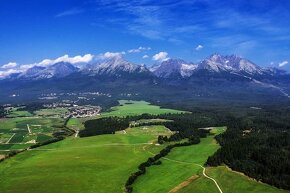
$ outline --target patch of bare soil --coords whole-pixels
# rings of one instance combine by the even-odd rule
[[[194,175],[190,177],[190,178],[183,182],[178,185],[169,191],[168,193],[175,193],[179,191],[181,189],[187,186],[199,177],[200,176]]]
[[[0,160],[1,160],[5,158],[5,155],[0,154]]]

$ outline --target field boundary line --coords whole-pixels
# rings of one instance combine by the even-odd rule
[[[6,144],[9,144],[10,140],[16,135],[16,133],[12,133],[14,134],[6,141]]]
[[[30,128],[29,125],[30,124],[27,124],[27,128],[30,135],[32,133]]]

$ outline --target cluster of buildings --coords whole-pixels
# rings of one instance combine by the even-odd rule
[[[69,117],[70,116],[74,118],[90,117],[99,115],[100,111],[101,111],[101,107],[99,106],[80,106],[74,105],[73,107],[69,107],[68,110],[68,111],[65,116],[65,117]]]

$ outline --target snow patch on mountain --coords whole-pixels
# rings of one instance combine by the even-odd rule
[[[159,77],[168,78],[173,76],[177,76],[186,77],[191,76],[193,72],[197,67],[198,66],[190,63],[188,63],[181,59],[167,59],[169,60],[164,61],[159,65],[154,66],[151,70],[155,75]]]

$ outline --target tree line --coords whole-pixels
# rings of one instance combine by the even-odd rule
[[[163,163],[160,160],[161,158],[166,156],[170,153],[172,149],[178,147],[187,146],[200,143],[200,139],[199,136],[195,136],[186,142],[181,143],[177,143],[170,145],[167,146],[159,152],[159,153],[152,157],[148,158],[148,160],[142,163],[138,166],[138,171],[131,174],[127,180],[125,184],[125,189],[126,193],[131,193],[133,192],[133,188],[132,186],[134,183],[140,176],[145,174],[146,172],[146,168],[147,168],[154,165],[159,165]]]

